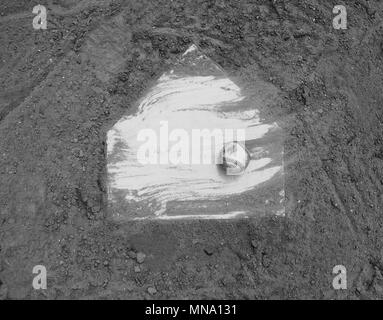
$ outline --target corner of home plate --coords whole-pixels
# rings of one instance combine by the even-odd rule
[[[273,104],[271,93],[259,90],[264,99],[254,99],[253,95],[247,96],[240,87],[231,80],[219,66],[201,52],[196,46],[192,45],[179,59],[169,71],[163,74],[139,101],[135,112],[126,114],[107,132],[107,163],[108,207],[113,218],[119,220],[164,219],[227,219],[269,215],[284,215],[283,131],[275,121],[262,119],[260,101]],[[239,150],[242,154],[225,154],[222,150],[227,143],[232,143],[234,151]]]

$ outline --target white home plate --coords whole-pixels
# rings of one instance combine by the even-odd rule
[[[107,134],[107,152],[108,200],[111,213],[115,219],[188,219],[192,218],[207,219],[221,219],[270,214],[284,214],[283,142],[281,128],[274,122],[265,123],[260,117],[258,101],[250,99],[243,95],[240,88],[227,77],[221,68],[203,54],[193,45],[183,55],[172,70],[162,75],[140,102],[136,113],[123,116]],[[240,174],[231,175],[223,169],[221,156],[223,145],[236,140],[245,146],[250,157],[247,168]]]

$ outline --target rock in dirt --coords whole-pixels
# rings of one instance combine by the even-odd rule
[[[149,294],[153,295],[157,293],[157,292],[156,288],[152,287],[149,287],[147,290]]]
[[[137,254],[136,259],[138,263],[142,264],[145,260],[146,256],[144,253],[140,252],[138,253]]]
[[[141,270],[139,266],[135,266],[134,269],[135,272],[137,273],[141,272]]]

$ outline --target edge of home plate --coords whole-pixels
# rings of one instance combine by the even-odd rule
[[[163,74],[139,102],[137,112],[125,115],[107,132],[107,165],[108,205],[112,213],[113,218],[122,220],[163,219],[228,219],[253,216],[262,210],[278,215],[284,215],[284,179],[282,130],[276,122],[266,123],[261,119],[256,105],[251,105],[237,85],[229,79],[221,68],[192,45],[181,57],[171,70]],[[245,130],[246,148],[250,151],[251,159],[243,175],[236,177],[227,177],[219,173],[216,164],[168,163],[154,160],[165,159],[170,151],[169,142],[153,141],[146,140],[146,145],[154,150],[151,156],[152,162],[143,164],[139,156],[143,142],[138,133],[148,129],[158,137],[181,129],[191,135],[192,130],[205,128]],[[252,204],[248,194],[255,193],[256,203]],[[195,151],[190,143],[190,154]],[[237,211],[235,203],[239,203]]]

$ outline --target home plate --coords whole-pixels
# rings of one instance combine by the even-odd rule
[[[154,85],[138,103],[135,114],[125,114],[107,133],[107,165],[108,207],[113,218],[118,220],[163,219],[224,219],[241,218],[271,214],[284,215],[283,132],[276,122],[261,119],[261,100],[246,96],[238,85],[228,78],[221,68],[192,45],[180,58],[171,70],[163,74]]]

